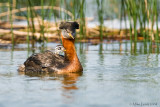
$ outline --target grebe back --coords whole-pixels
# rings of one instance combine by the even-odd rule
[[[24,63],[24,65],[21,65],[18,69],[19,72],[31,72],[35,71],[38,72],[46,70],[44,69],[50,66],[52,66],[52,64],[58,61],[60,62],[58,63],[63,63],[64,59],[64,56],[61,54],[65,52],[65,48],[61,45],[57,45],[55,48],[54,54],[52,51],[46,50],[45,52],[41,53],[37,53],[33,54],[29,57],[27,59]],[[53,60],[54,59],[56,60]]]

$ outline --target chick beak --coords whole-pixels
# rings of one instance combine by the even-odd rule
[[[69,36],[73,39],[74,39],[73,35],[70,33],[68,33]]]

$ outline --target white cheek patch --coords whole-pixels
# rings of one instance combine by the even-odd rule
[[[76,34],[76,32],[70,33],[73,35],[69,35],[69,34],[66,30],[62,30],[62,34],[64,38],[71,39],[75,39],[73,38]],[[73,36],[73,37],[72,38],[72,36]]]
[[[64,38],[70,38],[70,37],[66,30],[62,30],[62,34]]]

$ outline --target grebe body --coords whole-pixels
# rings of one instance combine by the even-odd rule
[[[54,65],[56,67],[58,67],[64,64],[64,56],[60,54],[64,52],[65,52],[65,48],[61,45],[57,45],[55,49],[54,54],[52,51],[48,50],[44,51],[46,52],[41,53],[37,53],[33,54],[29,57],[27,59],[24,63],[24,65],[21,65],[18,69],[19,72],[37,72],[46,71],[46,67],[47,68]]]

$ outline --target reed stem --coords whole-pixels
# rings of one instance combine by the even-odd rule
[[[11,26],[11,33],[12,37],[11,35],[12,39],[12,48],[14,48],[15,43],[14,39],[13,28],[13,22],[12,15],[13,17],[12,10],[12,1],[10,0],[8,0],[9,4],[9,18]]]

